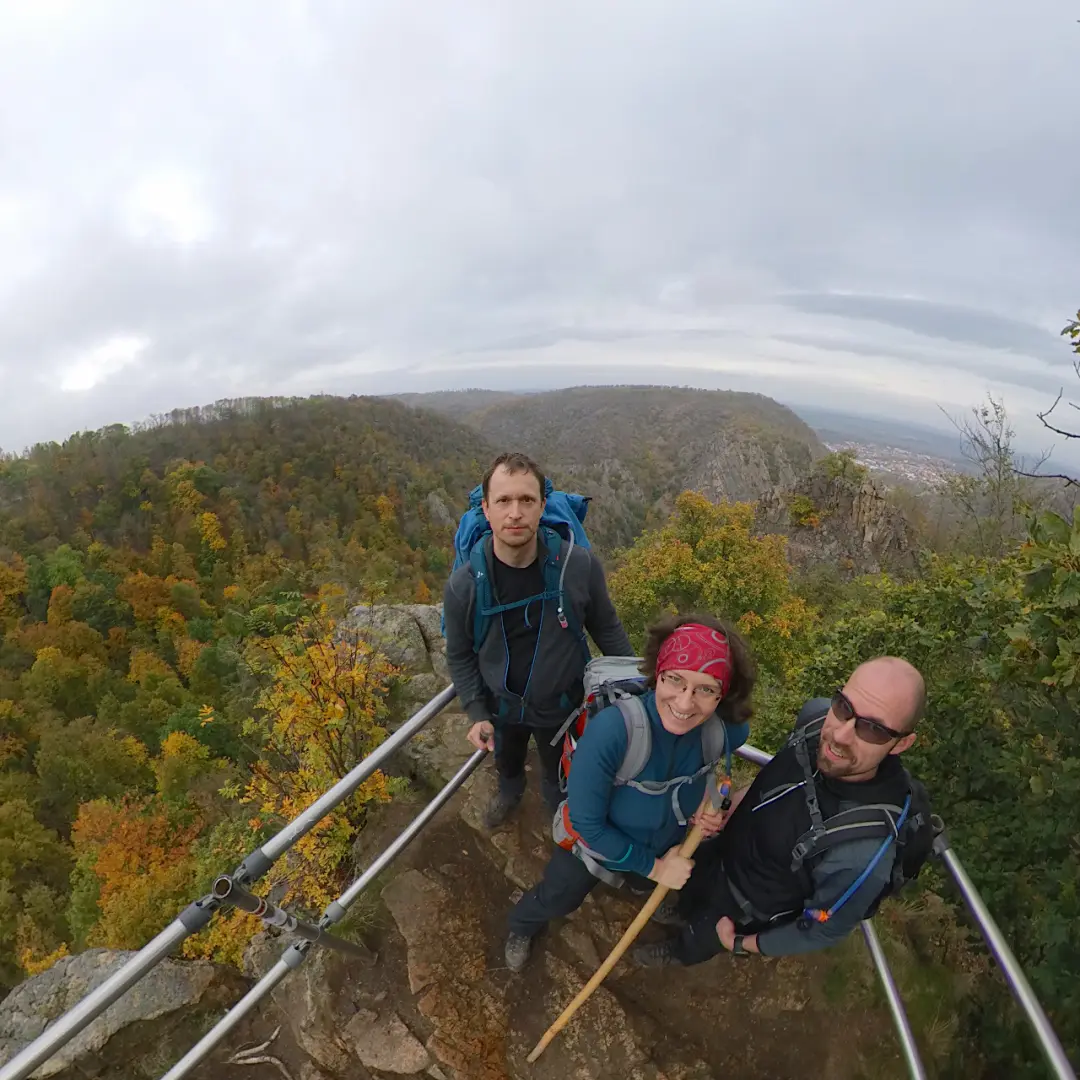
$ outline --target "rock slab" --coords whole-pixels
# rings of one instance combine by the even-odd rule
[[[188,1037],[210,1013],[220,1013],[242,995],[248,985],[236,970],[204,960],[186,962],[166,959],[35,1072],[35,1079],[56,1076],[71,1068],[77,1075],[134,1077],[154,1074],[160,1063],[166,1068],[196,1040]],[[97,948],[63,958],[46,971],[23,982],[0,1004],[0,1064],[7,1061],[44,1031],[47,1026],[117,971],[135,953]],[[154,1060],[143,1067],[149,1046]]]

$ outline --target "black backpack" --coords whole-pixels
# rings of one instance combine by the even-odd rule
[[[804,773],[803,788],[811,818],[811,827],[797,841],[792,852],[792,871],[796,872],[829,849],[857,837],[882,839],[882,847],[860,877],[827,912],[804,910],[803,921],[824,921],[837,911],[855,891],[890,846],[893,850],[893,866],[889,881],[874,900],[864,917],[869,919],[887,896],[895,895],[916,879],[931,853],[940,822],[933,814],[928,793],[923,784],[903,769],[909,792],[904,805],[872,804],[858,806],[822,820],[818,805],[809,745],[817,739],[829,707],[829,699],[811,699],[800,711],[794,731],[785,745],[794,748]]]

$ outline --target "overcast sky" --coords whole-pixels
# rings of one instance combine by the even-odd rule
[[[938,404],[957,413],[991,390],[1003,395],[1022,436],[1036,438],[1036,418],[1063,385],[1080,399],[1062,326],[1080,305],[1080,26],[1077,0],[808,0],[368,2],[0,0],[0,447],[10,450],[86,428],[236,395],[658,382],[753,389],[785,400],[939,422]]]

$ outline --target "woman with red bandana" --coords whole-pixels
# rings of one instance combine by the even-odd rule
[[[617,876],[640,891],[651,889],[650,881],[680,890],[689,877],[694,862],[677,854],[689,824],[701,821],[706,836],[716,835],[723,825],[723,813],[699,812],[708,779],[702,727],[715,713],[723,722],[724,753],[729,753],[746,741],[755,673],[746,645],[736,632],[709,615],[669,617],[648,628],[642,668],[649,690],[642,698],[650,724],[651,754],[631,783],[616,783],[616,775],[627,754],[628,736],[623,714],[614,706],[599,711],[588,723],[575,748],[567,789],[568,816],[589,857],[584,861],[573,851],[556,846],[539,884],[526,893],[510,913],[505,955],[509,970],[520,971],[528,960],[533,939],[546,928],[548,921],[576,911],[599,879]]]

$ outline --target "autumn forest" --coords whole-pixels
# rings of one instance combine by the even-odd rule
[[[158,417],[136,428],[111,427],[0,459],[0,992],[88,945],[134,948],[379,743],[398,704],[398,671],[348,621],[355,605],[437,602],[449,570],[455,521],[493,451],[490,439],[452,416],[383,398],[245,399]],[[631,515],[646,531],[623,537],[614,512],[601,543],[614,599],[636,645],[650,619],[665,609],[698,607],[739,621],[762,669],[750,741],[775,749],[802,698],[831,690],[860,659],[885,651],[906,655],[926,673],[930,714],[912,758],[972,875],[1025,965],[1067,1046],[1080,1049],[1080,742],[1080,519],[1020,484],[1009,496],[1010,521],[991,550],[965,524],[964,504],[985,517],[995,504],[990,471],[963,481],[955,528],[948,541],[920,532],[916,571],[855,576],[833,567],[793,567],[786,535],[761,531],[754,505],[684,491],[671,469],[651,461],[647,498]],[[886,905],[879,917],[917,1028],[942,1026],[928,1055],[944,1076],[1043,1075],[999,981],[941,874],[930,866],[914,895]],[[346,880],[350,848],[372,803],[391,799],[404,780],[376,772],[345,808],[300,842],[285,875],[261,883],[298,911],[318,913]],[[236,912],[186,942],[184,954],[237,963],[258,921]],[[851,458],[806,451],[806,465],[829,491],[869,482]],[[812,534],[830,510],[803,497],[792,528]],[[578,485],[571,465],[560,463],[556,484]],[[618,499],[619,484],[607,477],[604,499]]]

